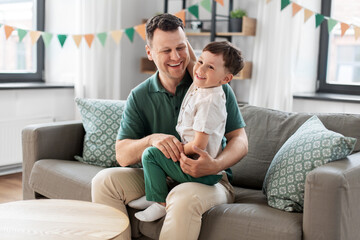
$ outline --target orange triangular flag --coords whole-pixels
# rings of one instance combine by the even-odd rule
[[[312,11],[305,8],[304,11],[304,22],[305,22],[315,13],[313,12]]]
[[[181,10],[181,11],[174,14],[176,16],[182,20],[185,27],[185,10]]]
[[[138,25],[133,28],[136,30],[136,31],[142,38],[144,40],[146,39],[146,35],[145,30],[146,32],[145,26],[145,22],[144,24]]]
[[[120,44],[119,43],[123,34],[123,31],[119,30],[115,30],[117,31],[111,31],[111,33],[110,33],[112,37],[116,44]]]
[[[266,3],[268,3],[272,0],[266,0]]]
[[[74,35],[72,36],[74,41],[78,48],[79,48],[82,38],[82,35]]]
[[[301,6],[293,2],[292,5],[292,16],[294,16],[303,8]]]
[[[90,49],[92,44],[92,43],[94,39],[94,34],[87,34],[85,35],[84,36],[84,37],[89,47]]]
[[[30,31],[29,36],[30,34],[31,41],[33,45],[36,43],[40,36],[41,36],[42,32],[38,31]]]
[[[341,37],[344,36],[345,33],[349,28],[351,26],[345,23],[340,23],[341,27]]]
[[[224,1],[222,0],[216,0],[216,2],[217,2],[223,6],[224,6]]]
[[[6,35],[6,39],[8,39],[13,31],[14,31],[14,28],[10,26],[6,25],[4,25],[5,35]]]
[[[355,40],[357,40],[360,36],[360,27],[354,26],[355,36]]]

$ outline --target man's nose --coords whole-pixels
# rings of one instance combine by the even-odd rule
[[[180,58],[180,53],[179,55],[178,51],[175,50],[171,52],[171,58],[172,60],[176,60]]]

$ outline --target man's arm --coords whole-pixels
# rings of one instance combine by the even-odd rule
[[[246,133],[244,128],[240,128],[230,132],[225,135],[228,141],[226,147],[219,156],[215,159],[211,158],[207,152],[200,149],[196,147],[193,148],[195,152],[200,155],[199,159],[195,160],[187,157],[183,154],[181,154],[180,165],[183,171],[184,172],[194,177],[200,177],[208,175],[213,175],[232,166],[241,160],[247,154],[248,150],[248,142]]]
[[[141,157],[144,150],[148,147],[153,146],[158,148],[167,158],[171,158],[174,162],[179,161],[180,157],[180,153],[183,152],[183,147],[179,140],[175,137],[171,135],[163,134],[152,134],[140,139],[129,139],[117,140],[115,148],[116,148],[116,159],[121,166],[126,166],[138,163],[141,161]]]

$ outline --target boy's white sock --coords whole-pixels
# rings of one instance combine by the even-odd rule
[[[133,207],[131,208],[142,210],[148,208],[150,206],[154,203],[156,202],[146,200],[146,196],[144,196],[140,198],[132,201],[128,203],[128,206]]]
[[[146,222],[151,222],[161,218],[166,215],[166,213],[165,206],[162,205],[158,203],[155,203],[153,204],[145,210],[140,212],[135,213],[135,217],[141,221]]]

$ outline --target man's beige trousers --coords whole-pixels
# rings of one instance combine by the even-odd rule
[[[204,184],[190,182],[179,184],[171,190],[166,200],[166,215],[160,235],[160,239],[166,240],[173,239],[177,239],[181,240],[185,239],[189,240],[198,238],[200,231],[202,214],[212,207],[222,203],[232,203],[234,199],[233,189],[227,180],[225,173],[223,179],[218,183],[213,186],[209,186]],[[139,168],[126,168],[120,167],[118,168],[112,168],[104,169],[95,176],[92,182],[92,201],[98,203],[108,205],[120,210],[127,215],[126,204],[145,195],[145,187],[143,174],[143,170]],[[131,231],[130,226],[116,239],[122,239],[131,240]]]

